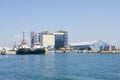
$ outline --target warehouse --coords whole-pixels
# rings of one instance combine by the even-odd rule
[[[101,45],[103,47],[108,46],[110,45],[105,42],[100,40],[97,41],[93,41],[81,42],[74,43],[70,43],[70,47],[71,49],[80,50],[100,50]]]

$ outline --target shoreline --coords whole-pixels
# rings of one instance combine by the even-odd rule
[[[78,50],[70,51],[65,50],[67,51],[59,50],[55,50],[57,51],[47,51],[45,54],[60,53],[62,54],[63,53],[67,54],[71,53],[75,53],[86,54],[86,53],[91,54],[95,53],[98,54],[120,54],[120,51],[82,51]],[[1,54],[1,53],[0,51],[0,55],[16,55],[16,51],[6,51],[5,54]],[[27,54],[26,53],[26,55],[27,55]]]

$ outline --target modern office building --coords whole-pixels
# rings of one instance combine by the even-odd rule
[[[68,44],[68,32],[66,31],[61,30],[59,31],[53,32],[53,33],[55,36],[55,49],[59,49],[67,46]]]
[[[33,32],[31,32],[30,35],[31,47],[33,47],[34,43],[37,42],[37,33]]]

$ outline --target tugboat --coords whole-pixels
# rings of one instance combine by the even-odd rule
[[[46,52],[44,47],[41,46],[39,42],[38,42],[34,43],[34,44],[31,54],[45,54],[45,52]]]
[[[23,34],[23,39],[16,52],[17,55],[20,55],[31,54],[31,49],[28,47],[26,42],[24,38],[25,36],[24,35],[24,31]]]

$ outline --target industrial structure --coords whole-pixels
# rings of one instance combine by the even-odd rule
[[[108,44],[107,43],[100,40],[97,41],[91,41],[85,42],[71,43],[70,45],[71,49],[82,50],[87,50],[100,51],[101,47],[105,48],[106,47],[110,45]]]
[[[33,32],[31,32],[30,35],[31,47],[33,47],[34,43],[37,42],[37,33]]]
[[[47,31],[43,31],[43,32],[38,34],[38,39],[41,44],[41,46],[47,47],[48,48],[52,48],[53,49],[55,45],[55,36],[51,33],[50,33]]]
[[[53,33],[55,36],[55,49],[59,49],[67,46],[68,44],[68,32],[66,31],[61,30]]]
[[[41,46],[51,49],[59,49],[67,46],[68,44],[68,32],[67,31],[59,30],[61,31],[51,32],[51,33],[46,30],[44,31],[43,31],[37,34],[38,33],[32,32],[31,33],[31,39],[30,37],[31,41],[31,48],[33,46],[35,42],[40,42]]]

